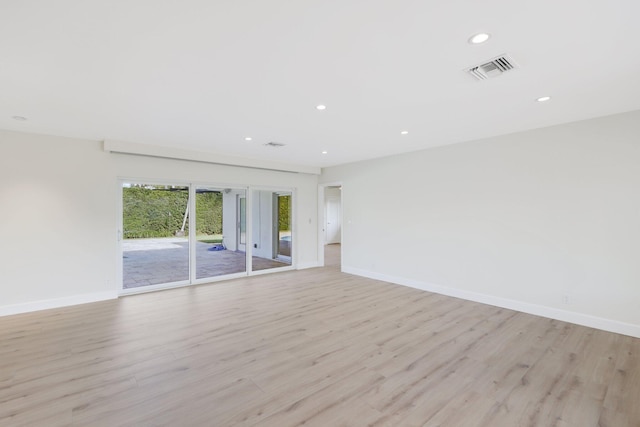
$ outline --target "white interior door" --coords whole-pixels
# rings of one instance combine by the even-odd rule
[[[329,198],[326,202],[326,225],[325,244],[340,243],[341,237],[341,202],[339,198]]]

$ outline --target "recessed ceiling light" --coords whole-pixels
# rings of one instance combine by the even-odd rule
[[[317,105],[316,108],[318,110],[325,110],[326,108],[326,106],[321,104],[319,105]]]
[[[13,119],[19,121],[26,121],[27,119],[26,117],[22,116],[12,116]]]
[[[409,132],[405,130],[400,132],[402,136],[403,135],[407,135]]]
[[[329,153],[327,152],[329,151],[323,151],[320,153],[325,154]]]
[[[537,102],[545,102],[550,100],[552,98],[549,96],[544,96],[536,99]]]
[[[473,36],[469,39],[469,43],[474,44],[480,44],[486,42],[490,37],[490,35],[486,33],[478,33]]]
[[[245,139],[244,137],[245,141],[251,141],[252,139],[252,137],[245,137]]]

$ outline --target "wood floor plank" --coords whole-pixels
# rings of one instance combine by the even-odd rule
[[[329,245],[328,267],[266,275],[132,296],[114,300],[0,318],[0,426],[279,426],[473,426],[640,427],[640,339],[634,338],[341,273],[337,245]]]

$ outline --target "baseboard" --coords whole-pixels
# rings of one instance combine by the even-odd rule
[[[296,265],[296,269],[298,270],[302,270],[304,269],[320,267],[321,266],[316,260],[315,262],[299,263]]]
[[[422,290],[472,301],[509,309],[526,313],[594,328],[630,336],[640,338],[640,325],[637,325],[575,312],[495,296],[442,286],[411,279],[387,275],[351,267],[343,266],[342,272],[414,288]]]
[[[117,292],[113,291],[114,292],[103,292],[79,295],[68,297],[36,301],[19,304],[0,306],[0,316],[5,316],[36,311],[69,306],[113,299],[118,297]]]

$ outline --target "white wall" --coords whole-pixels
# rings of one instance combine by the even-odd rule
[[[343,182],[343,270],[430,290],[639,336],[640,330],[640,111],[635,112],[358,163],[323,170],[321,182]]]
[[[115,201],[116,191],[113,164],[97,143],[61,138],[0,131],[0,235],[2,239],[0,246],[0,314],[106,298],[115,297],[116,235],[115,221],[116,217]]]
[[[234,251],[238,250],[238,232],[237,228],[238,212],[238,195],[242,194],[246,196],[246,192],[243,190],[232,190],[227,193],[223,191],[223,240],[225,245],[228,250]]]
[[[274,257],[273,244],[273,191],[254,190],[252,200],[252,216],[253,250],[252,255],[259,257],[270,259]]]
[[[212,184],[224,188],[226,183],[247,186],[256,184],[297,189],[297,259],[299,268],[317,265],[317,175],[290,173],[121,154],[105,153],[100,142],[5,131],[0,131],[0,235],[4,238],[0,250],[0,315],[115,297],[117,293],[116,263],[117,257],[117,241],[116,234],[118,218],[117,199],[118,177],[144,180],[167,180],[178,183]]]

